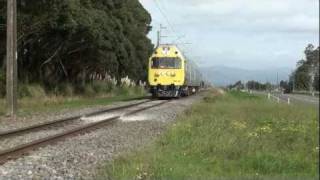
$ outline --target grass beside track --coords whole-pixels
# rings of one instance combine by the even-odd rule
[[[19,101],[19,109],[18,116],[26,116],[38,113],[57,112],[66,109],[74,109],[87,107],[91,107],[101,105],[106,105],[110,104],[114,102],[125,101],[135,98],[141,98],[145,96],[145,94],[132,94],[128,95],[115,95],[108,97],[109,96],[103,97],[55,97],[33,98],[24,98]],[[5,115],[6,110],[5,105],[5,100],[0,98],[0,117]]]
[[[238,92],[232,92],[219,96],[211,94],[206,97],[204,101],[195,105],[178,118],[176,122],[153,144],[139,151],[119,157],[111,164],[107,165],[99,178],[103,179],[111,175],[111,179],[208,179],[317,179],[319,162],[319,135],[318,112],[316,108],[295,105],[277,104],[266,100],[265,98]]]

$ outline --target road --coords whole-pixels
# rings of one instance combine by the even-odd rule
[[[314,105],[319,106],[319,97],[314,96],[316,97],[306,95],[294,94],[276,94],[276,96],[278,96],[282,99],[288,100],[286,99],[290,98],[292,102],[300,102]]]
[[[272,96],[278,97],[283,101],[287,102],[289,97],[290,98],[291,103],[301,103],[313,105],[315,106],[319,106],[319,97],[315,96],[316,97],[306,95],[296,94],[286,94],[276,93],[274,92],[270,94],[274,95]],[[266,92],[258,92],[256,91],[253,93],[262,95],[262,94],[267,96],[268,93]]]

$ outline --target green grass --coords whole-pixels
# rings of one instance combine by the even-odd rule
[[[129,100],[133,98],[137,98],[145,96],[147,94],[139,88],[119,88],[119,92],[115,90],[112,94],[100,94],[96,96],[53,96],[33,97],[29,97],[23,98],[19,100],[19,109],[18,116],[26,116],[38,113],[54,112],[58,112],[65,109],[74,109],[87,107],[91,107],[99,105],[106,105],[110,104],[114,102],[123,101]],[[0,117],[5,115],[6,112],[5,101],[4,99],[0,99]]]
[[[108,164],[99,177],[103,179],[110,176],[114,179],[236,179],[317,179],[319,162],[319,128],[318,119],[319,115],[316,108],[300,106],[291,106],[269,102],[265,98],[238,92],[231,92],[223,96],[208,95],[204,101],[195,105],[178,118],[176,122],[153,144],[139,151],[119,157],[112,164]]]

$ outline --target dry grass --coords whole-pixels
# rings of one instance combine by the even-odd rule
[[[88,96],[87,95],[81,96],[55,96],[53,95],[49,96],[45,95],[30,97],[26,97],[19,100],[19,110],[18,115],[23,116],[30,115],[34,113],[43,112],[55,112],[59,111],[63,109],[71,109],[101,105],[106,105],[118,101],[124,101],[128,99],[145,96],[146,92],[140,88],[122,88],[120,89],[116,89],[112,92],[108,93],[100,93],[96,95],[92,95]],[[0,98],[0,116],[5,115],[6,111],[5,100]]]

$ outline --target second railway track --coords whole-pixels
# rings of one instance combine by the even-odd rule
[[[18,158],[25,154],[40,147],[48,145],[67,138],[68,137],[77,135],[82,133],[86,133],[102,126],[113,122],[120,119],[123,116],[129,116],[140,112],[149,109],[160,106],[170,101],[160,101],[159,103],[153,103],[154,102],[158,102],[156,101],[147,100],[142,102],[136,103],[129,105],[112,108],[94,112],[83,116],[79,116],[62,119],[51,122],[14,130],[6,132],[0,133],[0,141],[8,138],[10,139],[22,134],[27,134],[36,132],[40,130],[44,130],[52,126],[56,126],[73,121],[79,120],[83,117],[91,117],[98,116],[105,113],[135,108],[124,113],[121,113],[117,115],[111,115],[110,117],[100,120],[82,125],[76,125],[76,126],[52,135],[47,136],[38,138],[29,142],[12,147],[4,150],[0,150],[0,165],[6,162],[9,160]],[[137,108],[140,105],[146,104],[151,102],[153,104]]]
[[[33,132],[44,129],[49,128],[52,126],[56,126],[60,124],[70,123],[70,122],[81,119],[83,117],[88,117],[95,116],[101,114],[119,110],[121,110],[129,108],[143,104],[151,101],[152,100],[148,100],[141,102],[127,105],[111,108],[106,109],[93,112],[86,114],[64,118],[59,119],[52,121],[38,124],[21,128],[9,130],[9,131],[0,132],[0,140],[11,136],[15,136],[28,133]]]

